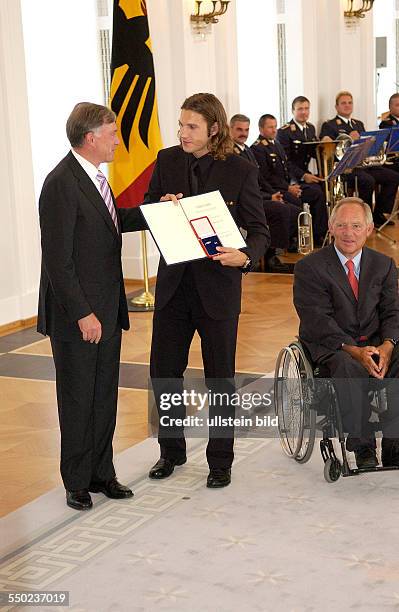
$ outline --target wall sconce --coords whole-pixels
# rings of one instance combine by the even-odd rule
[[[205,35],[211,33],[211,24],[219,23],[218,17],[226,13],[230,0],[212,0],[213,9],[209,12],[201,13],[201,5],[203,4],[202,0],[196,0],[196,13],[190,15],[190,21],[194,32],[203,39],[205,39]]]
[[[374,4],[374,0],[347,0],[347,10],[344,11],[345,18],[353,19],[354,18],[365,18],[365,13],[371,10]]]

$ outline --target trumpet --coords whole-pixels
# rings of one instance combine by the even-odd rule
[[[365,167],[365,168],[384,165],[386,162],[386,143],[383,143],[381,148],[377,155],[374,155],[367,157],[361,162],[360,167]],[[338,141],[335,154],[338,160],[341,160],[347,149],[353,144],[353,140],[349,134],[343,133],[336,137]]]
[[[304,255],[306,255],[312,252],[314,248],[313,235],[312,216],[310,212],[309,204],[305,203],[303,205],[303,210],[299,213],[297,222],[298,226],[298,252]]]
[[[349,135],[345,133],[340,133],[342,134],[339,134],[336,140],[338,141],[336,144],[335,155],[339,162],[342,159],[347,149],[352,145],[353,141],[353,140],[350,135]]]

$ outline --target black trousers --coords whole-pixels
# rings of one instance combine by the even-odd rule
[[[121,332],[120,328],[110,339],[96,345],[82,341],[65,341],[51,338],[51,342],[56,370],[56,385],[61,438],[61,474],[66,490],[79,490],[88,487],[91,481],[107,481],[115,477],[112,443],[116,420]]]
[[[375,212],[382,213],[387,212],[391,212],[396,195],[399,182],[399,174],[393,170],[386,167],[377,166],[363,169],[358,168],[348,175],[347,181],[350,188],[355,188],[356,181],[360,198],[372,207],[373,192],[377,187],[375,202]]]
[[[196,330],[201,338],[201,348],[206,384],[213,392],[230,394],[234,392],[235,358],[238,321],[238,316],[222,320],[215,320],[208,316],[203,307],[188,265],[182,280],[174,296],[162,310],[156,310],[154,314],[150,366],[151,379],[159,415],[163,415],[160,398],[163,393],[181,393],[183,389],[183,376],[187,366],[190,346]],[[234,427],[209,427],[209,440],[206,453],[210,468],[229,468],[233,461]],[[162,457],[181,458],[187,453],[183,427],[164,427],[160,424],[158,438]],[[210,420],[215,416],[234,417],[234,408],[228,405],[217,406],[209,405]],[[174,418],[184,418],[185,412],[184,407],[170,410],[168,414]]]
[[[290,202],[283,202],[268,200],[264,200],[263,203],[267,222],[269,226],[271,237],[271,247],[276,248],[287,249],[290,245],[292,239],[297,236],[298,231],[297,226],[297,219],[301,209],[296,205]]]
[[[399,438],[399,346],[396,346],[393,351],[390,366],[385,378],[382,382],[370,376],[363,366],[344,351],[338,351],[324,359],[323,363],[328,367],[330,375],[333,379],[344,429],[348,434],[347,450],[355,450],[357,446],[366,444],[375,447],[375,440],[374,431],[369,421],[371,413],[371,407],[368,394],[369,390],[374,390],[382,387],[386,388],[388,408],[386,412],[379,415],[382,433],[387,438]]]

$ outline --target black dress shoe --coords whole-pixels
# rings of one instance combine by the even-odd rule
[[[382,456],[381,454],[382,462],[383,467],[389,467],[394,466],[399,467],[399,439],[390,439],[384,437],[382,440]]]
[[[357,467],[360,469],[377,467],[378,463],[376,454],[375,449],[368,446],[363,446],[365,447],[360,447],[354,451]]]
[[[231,468],[210,468],[209,474],[207,478],[207,488],[219,488],[227,486],[231,483]]]
[[[109,481],[97,482],[92,482],[89,487],[89,490],[94,493],[100,492],[112,499],[122,499],[129,498],[133,496],[133,492],[127,487],[119,483],[115,477]]]
[[[149,473],[149,477],[153,479],[161,479],[169,477],[173,473],[175,466],[183,465],[187,461],[187,457],[177,458],[178,459],[171,458],[161,457],[154,466],[150,469]]]
[[[93,504],[88,490],[86,489],[79,490],[73,491],[66,490],[66,502],[69,507],[79,510],[88,510],[92,508]]]
[[[289,271],[289,266],[288,266],[281,261],[277,256],[272,257],[266,261],[265,270],[265,271],[277,273],[285,273]]]

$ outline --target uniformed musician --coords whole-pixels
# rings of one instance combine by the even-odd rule
[[[289,267],[280,260],[276,254],[276,248],[285,249],[293,248],[297,235],[297,219],[300,211],[298,206],[288,202],[284,202],[281,192],[275,192],[273,188],[265,182],[259,177],[259,181],[263,198],[263,203],[267,222],[269,226],[271,237],[271,245],[265,254],[265,270],[271,272],[289,272]],[[235,114],[230,121],[230,134],[234,143],[234,151],[242,157],[248,160],[250,163],[259,167],[258,163],[252,150],[246,144],[249,134],[250,118],[242,114]]]
[[[357,177],[359,196],[372,207],[372,199],[374,190],[377,185],[376,201],[373,213],[374,226],[379,227],[386,221],[383,212],[391,213],[399,182],[399,177],[393,170],[380,166],[373,166],[366,168],[357,168],[348,175],[348,186],[353,189],[355,185],[355,177]],[[358,119],[352,118],[353,106],[353,98],[351,93],[347,91],[341,91],[337,94],[335,107],[337,114],[334,118],[324,122],[321,127],[320,140],[334,140],[341,134],[348,134],[354,141],[360,137],[360,133],[366,131],[363,122]]]
[[[273,115],[265,114],[259,120],[259,127],[260,135],[251,147],[259,164],[262,180],[271,186],[274,192],[280,192],[284,200],[292,203],[299,207],[305,202],[309,204],[313,219],[314,241],[316,245],[322,245],[327,229],[327,212],[324,194],[318,185],[307,183],[290,170],[286,154],[282,145],[276,140],[277,130],[277,121]]]
[[[379,125],[379,129],[391,128],[395,128],[399,127],[399,93],[395,93],[390,97],[389,102],[389,113],[383,114],[381,123]]]
[[[310,113],[310,102],[305,96],[297,96],[292,103],[292,109],[293,117],[290,122],[281,127],[277,132],[277,139],[283,147],[287,156],[288,162],[288,167],[291,174],[298,182],[302,181],[307,184],[312,184],[319,185],[324,180],[316,176],[309,171],[309,163],[312,157],[315,157],[315,147],[311,145],[303,145],[305,143],[317,140],[315,126],[308,121]]]
[[[389,102],[389,112],[385,113],[381,116],[381,121],[379,125],[379,129],[386,129],[399,128],[399,93],[395,93],[390,97]],[[399,158],[396,158],[394,162],[389,164],[387,163],[385,167],[388,167],[393,170],[399,173]]]

